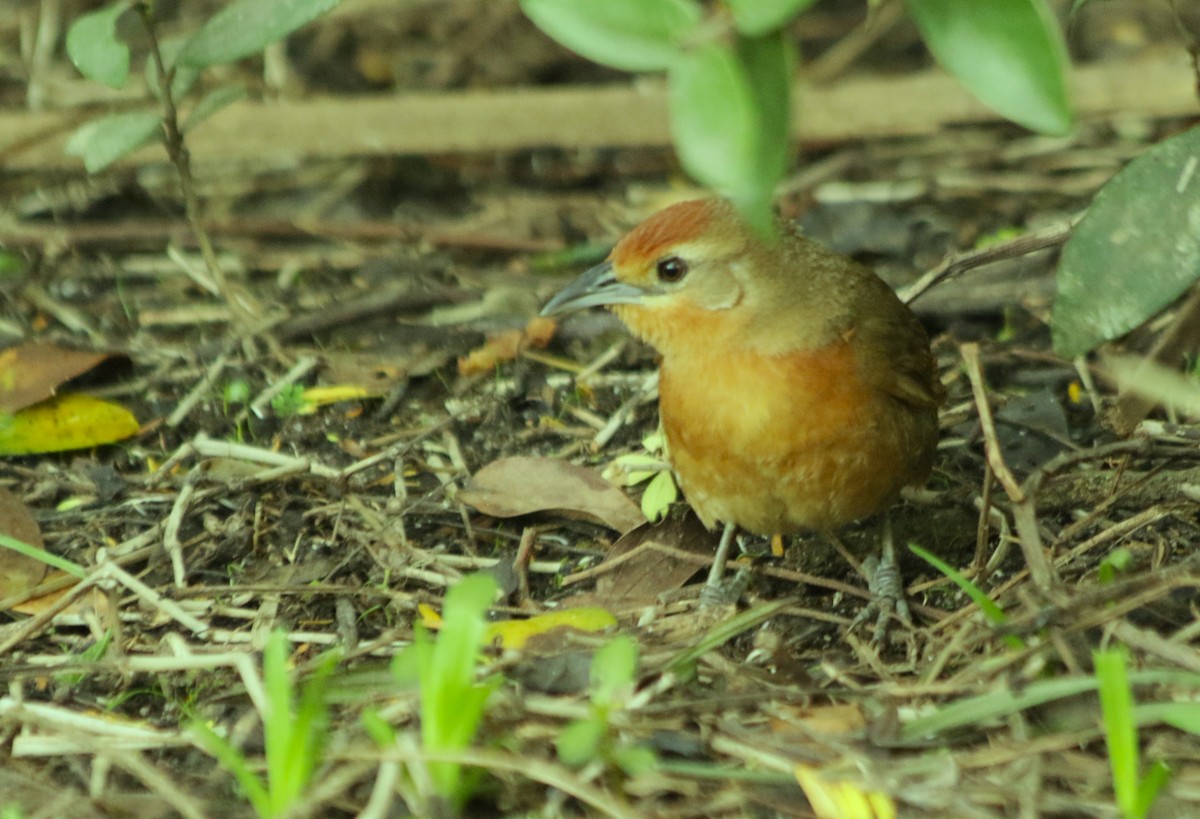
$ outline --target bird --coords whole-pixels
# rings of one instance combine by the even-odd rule
[[[749,226],[727,199],[707,198],[676,203],[652,215],[620,239],[604,262],[590,269],[551,298],[540,314],[553,317],[595,306],[607,306],[635,336],[651,345],[659,355],[659,410],[668,459],[684,496],[707,529],[724,526],[706,586],[719,587],[736,529],[767,537],[809,531],[828,533],[891,508],[905,486],[924,484],[931,473],[938,437],[937,413],[944,396],[928,334],[910,308],[872,270],[802,235],[794,225],[777,217],[773,238]],[[889,561],[899,589],[893,553]]]

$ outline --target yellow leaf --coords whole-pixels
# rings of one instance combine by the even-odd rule
[[[617,624],[616,618],[607,610],[593,607],[579,607],[546,613],[525,619],[494,622],[488,624],[485,634],[488,645],[497,643],[504,649],[520,649],[532,638],[562,628],[588,632],[603,631]],[[439,614],[426,604],[418,604],[418,612],[425,627],[435,630],[441,627],[442,620]]]
[[[805,765],[797,765],[793,773],[819,819],[895,819],[897,813],[894,801],[885,793],[865,790],[850,782],[825,779],[816,768]]]
[[[369,391],[362,387],[351,385],[331,385],[333,386],[314,387],[306,388],[303,392],[303,400],[306,404],[315,407],[343,401],[360,399],[370,397]]]
[[[120,405],[82,394],[67,394],[34,404],[0,420],[0,455],[17,455],[53,452],[92,447],[115,442],[132,436],[140,428],[136,418],[126,409]]]
[[[489,624],[487,634],[490,642],[498,642],[504,649],[520,649],[532,638],[562,628],[591,632],[602,631],[618,624],[615,618],[609,611],[599,608],[580,607],[546,613],[522,620],[501,621]]]

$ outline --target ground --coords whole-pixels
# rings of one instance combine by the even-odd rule
[[[1154,412],[1133,438],[1116,435],[1104,415],[1112,391],[1051,351],[1049,324],[1057,246],[1097,189],[1127,162],[1195,117],[1189,61],[1171,16],[1118,3],[1092,4],[1070,39],[1082,80],[1080,128],[1063,140],[1034,136],[976,106],[898,91],[914,77],[948,90],[899,13],[864,27],[857,4],[820,3],[795,25],[814,85],[795,170],[782,187],[778,207],[814,237],[870,265],[901,291],[953,255],[998,241],[997,260],[937,284],[912,302],[931,332],[947,397],[935,476],[891,513],[915,626],[893,623],[881,644],[847,627],[864,604],[866,582],[834,547],[816,535],[788,539],[780,556],[760,539],[744,539],[736,604],[699,610],[696,596],[714,540],[678,500],[662,523],[636,528],[644,482],[621,487],[598,476],[656,432],[654,355],[596,310],[552,325],[530,323],[548,296],[603,255],[624,230],[670,201],[697,195],[674,166],[664,135],[630,135],[617,115],[580,137],[561,114],[514,91],[553,87],[573,112],[612,104],[592,93],[629,79],[573,56],[542,36],[511,3],[346,3],[278,48],[203,81],[247,83],[251,101],[189,134],[197,202],[227,283],[209,276],[171,164],[159,145],[92,177],[61,151],[67,134],[96,110],[140,101],[141,90],[109,94],[80,78],[64,55],[60,32],[84,9],[65,1],[3,14],[2,219],[4,344],[39,343],[108,354],[58,390],[104,396],[134,413],[137,433],[114,445],[8,458],[0,467],[10,525],[3,530],[84,567],[90,580],[61,598],[9,567],[0,605],[0,816],[254,816],[244,789],[192,726],[208,725],[260,772],[272,742],[261,670],[273,630],[282,630],[295,683],[323,679],[328,741],[301,748],[316,774],[292,816],[446,814],[428,783],[438,760],[476,764],[485,772],[466,815],[810,816],[831,782],[893,802],[901,816],[1119,816],[1095,674],[1095,650],[1123,647],[1134,689],[1143,770],[1160,761],[1173,771],[1155,810],[1199,814],[1196,720],[1166,705],[1194,700],[1200,677],[1195,610],[1200,484],[1196,427]],[[490,643],[479,658],[494,686],[474,741],[436,756],[413,678],[388,666],[441,611],[447,589],[477,570],[491,574],[502,592],[489,613],[499,621],[581,606],[609,613],[543,632],[519,650]],[[619,631],[638,649],[636,671],[611,672],[610,694],[586,694],[591,654]],[[1004,612],[992,616],[907,545],[923,547],[972,581]],[[555,754],[568,723],[584,720],[602,736],[577,765]],[[162,7],[164,36],[194,30],[215,4]],[[872,548],[880,529],[870,521],[837,535],[854,562]],[[295,387],[357,388],[344,399],[308,407]],[[1125,342],[1144,351],[1172,320],[1171,312]],[[1041,231],[1046,246],[1027,254],[1004,242]],[[497,98],[511,105],[511,130],[487,117]],[[828,106],[852,92],[859,108],[831,119]],[[387,742],[365,725],[365,710],[396,732]],[[643,767],[634,749],[652,749],[659,765]]]

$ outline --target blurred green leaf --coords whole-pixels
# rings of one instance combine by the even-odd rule
[[[87,123],[75,131],[68,140],[65,149],[67,154],[81,157],[89,174],[97,172],[152,141],[161,132],[161,120],[159,115],[152,111],[137,111],[106,116]]]
[[[562,763],[573,768],[581,767],[595,759],[598,755],[608,727],[605,721],[593,715],[592,717],[570,723],[560,731],[555,741],[557,755]]]
[[[667,470],[655,474],[648,484],[643,494],[641,502],[641,510],[648,520],[653,522],[659,520],[665,516],[670,506],[678,498],[678,491],[672,475]]]
[[[1065,80],[1066,50],[1053,16],[1043,0],[906,0],[908,9],[930,50],[942,65],[983,102],[1007,118],[1035,131],[1058,135],[1067,133],[1072,125]]]
[[[737,55],[747,74],[758,121],[758,143],[756,168],[741,199],[735,198],[745,217],[762,232],[769,232],[773,225],[770,204],[775,187],[787,171],[790,156],[791,80],[795,62],[794,46],[781,30],[757,37],[739,37],[736,46]]]
[[[671,65],[669,72],[669,92],[671,129],[681,164],[692,177],[723,195],[738,201],[746,199],[758,176],[760,139],[758,105],[746,71],[730,47],[717,43],[705,43],[685,53]]]
[[[700,6],[692,0],[542,0],[521,0],[521,9],[543,31],[568,48],[593,61],[626,71],[655,71],[667,69],[680,53],[679,40],[694,28],[702,16]]]
[[[70,26],[66,39],[66,50],[72,62],[85,77],[115,89],[123,87],[128,78],[130,54],[128,46],[116,37],[117,20],[130,6],[130,2],[121,2],[81,17]]]
[[[638,647],[632,638],[627,635],[618,635],[601,647],[593,657],[590,670],[593,703],[606,707],[620,696],[622,689],[632,689],[637,665]]]
[[[177,64],[203,67],[237,61],[263,50],[267,45],[292,33],[335,6],[340,0],[236,0],[210,18],[188,41],[178,56]]]
[[[736,28],[741,34],[753,37],[771,32],[781,27],[806,8],[812,5],[815,0],[726,0],[726,4],[732,14]]]
[[[1155,146],[1133,161],[1101,188],[1062,251],[1057,273],[1057,288],[1052,325],[1055,350],[1065,357],[1076,357],[1143,324],[1188,289],[1200,274],[1200,127],[1195,127]]]

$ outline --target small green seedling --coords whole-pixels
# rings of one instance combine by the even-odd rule
[[[264,732],[266,764],[266,781],[258,775],[241,751],[200,721],[195,721],[189,726],[197,744],[234,775],[253,808],[260,817],[274,817],[284,815],[300,805],[318,767],[322,764],[329,726],[329,714],[324,695],[328,680],[337,662],[337,654],[326,655],[313,674],[300,688],[299,695],[287,667],[289,649],[286,633],[276,629],[268,637],[263,656],[263,677],[265,697],[261,714]]]
[[[1108,553],[1098,566],[1098,579],[1101,584],[1109,584],[1115,581],[1116,577],[1130,568],[1133,558],[1132,554],[1126,547],[1117,547]]]
[[[393,675],[402,685],[417,681],[420,692],[420,721],[422,750],[431,756],[451,754],[470,748],[483,717],[489,697],[502,680],[498,675],[479,681],[479,657],[486,638],[486,612],[496,598],[496,582],[489,574],[474,574],[463,579],[446,593],[441,627],[436,636],[419,623],[415,628],[414,642],[393,660]],[[400,788],[411,810],[418,815],[459,814],[479,784],[481,771],[453,762],[429,761],[418,770],[412,763]],[[363,714],[364,727],[376,742],[386,748],[396,746],[396,731],[374,712]]]
[[[1093,655],[1104,727],[1117,806],[1125,819],[1141,819],[1146,816],[1157,797],[1170,778],[1170,769],[1160,761],[1154,761],[1143,777],[1140,772],[1138,728],[1132,689],[1128,678],[1126,653],[1119,649],[1096,650]]]
[[[653,751],[646,747],[618,743],[609,718],[614,710],[621,708],[634,691],[638,653],[637,644],[628,635],[619,635],[597,651],[592,660],[590,674],[590,713],[586,718],[569,723],[560,733],[556,741],[557,754],[563,763],[572,767],[580,767],[597,760],[614,765],[631,777],[657,767],[657,759]]]
[[[294,384],[283,389],[271,399],[271,405],[276,415],[282,418],[289,418],[303,411],[307,405],[304,394],[305,389],[302,385]]]
[[[665,439],[660,431],[645,437],[642,442],[644,451],[621,455],[614,459],[602,473],[605,479],[616,482],[624,486],[634,486],[640,483],[648,482],[641,499],[641,510],[648,520],[654,522],[664,518],[670,507],[678,498],[678,490],[672,473],[664,460]]]

